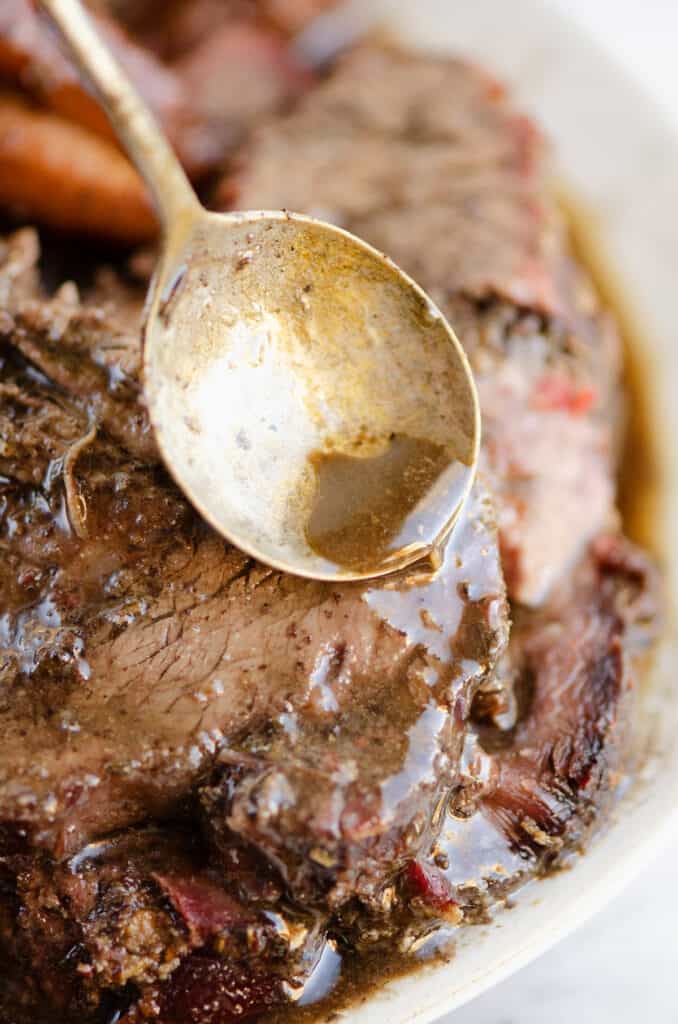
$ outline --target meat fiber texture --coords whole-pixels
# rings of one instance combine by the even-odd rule
[[[433,928],[482,919],[493,902],[527,877],[564,860],[599,822],[625,769],[634,691],[656,621],[654,573],[646,558],[619,534],[613,496],[621,401],[619,345],[614,325],[569,252],[566,233],[545,187],[545,148],[536,129],[513,109],[494,79],[462,63],[365,46],[352,53],[288,115],[261,126],[220,186],[220,197],[244,206],[305,208],[353,229],[400,260],[447,310],[473,362],[484,410],[483,470],[436,578],[413,585],[402,580],[336,585],[297,579],[256,564],[211,532],[173,486],[158,459],[139,384],[139,290],[105,270],[83,291],[68,282],[48,297],[40,281],[38,241],[31,229],[8,238],[0,251],[0,643],[0,940],[6,967],[0,1019],[120,1020],[224,1024],[299,999],[328,948],[417,950]]]

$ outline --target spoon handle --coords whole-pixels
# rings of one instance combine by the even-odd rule
[[[79,0],[37,0],[37,5],[49,16],[67,45],[74,63],[95,88],[122,143],[149,188],[165,234],[182,223],[199,209],[199,203],[182,167],[154,117],[95,28],[91,19]]]

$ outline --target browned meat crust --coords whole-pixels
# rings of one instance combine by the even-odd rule
[[[227,747],[231,763],[252,766],[273,785],[273,764],[287,765],[287,786],[302,785],[303,763],[297,750],[316,748],[313,769],[327,775],[327,799],[341,816],[337,798],[361,806],[368,800],[375,819],[365,839],[384,831],[378,793],[382,782],[400,772],[408,756],[407,730],[423,718],[425,758],[388,811],[398,835],[455,772],[470,702],[502,651],[507,636],[507,614],[491,512],[479,495],[437,581],[399,594],[373,584],[341,588],[294,579],[255,565],[205,529],[156,465],[143,460],[148,435],[123,334],[62,292],[51,304],[22,303],[6,316],[2,376],[6,397],[2,495],[16,574],[9,578],[3,677],[15,683],[12,698],[1,707],[7,745],[0,766],[0,805],[7,828],[30,829],[35,843],[61,855],[106,830],[170,812]],[[319,756],[332,734],[337,765],[350,756],[353,775],[343,782]],[[375,765],[366,739],[380,734],[390,756]],[[42,752],[39,773],[23,740],[29,727]],[[357,732],[364,734],[365,759],[354,748]],[[417,609],[429,608],[429,619],[420,622]],[[360,831],[346,819],[347,835]],[[421,809],[413,797],[422,785]],[[465,638],[470,617],[475,631]]]

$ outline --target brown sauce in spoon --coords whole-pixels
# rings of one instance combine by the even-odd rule
[[[393,434],[385,450],[371,457],[360,457],[337,452],[314,451],[308,458],[316,473],[316,491],[306,530],[307,543],[316,553],[330,561],[348,569],[367,572],[378,567],[385,559],[414,543],[431,544],[452,515],[463,494],[468,468],[460,464],[446,448],[430,440]],[[456,465],[464,470],[455,475],[452,488],[445,488],[444,500],[435,503],[433,508],[418,512],[418,506],[441,476]]]

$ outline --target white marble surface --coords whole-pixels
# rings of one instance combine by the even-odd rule
[[[678,914],[678,846],[668,850],[609,907],[545,956],[445,1019],[450,1024],[626,1024],[674,1024],[678,1019],[678,942],[676,938],[676,918]],[[631,71],[678,125],[678,0],[549,0],[586,25]]]

